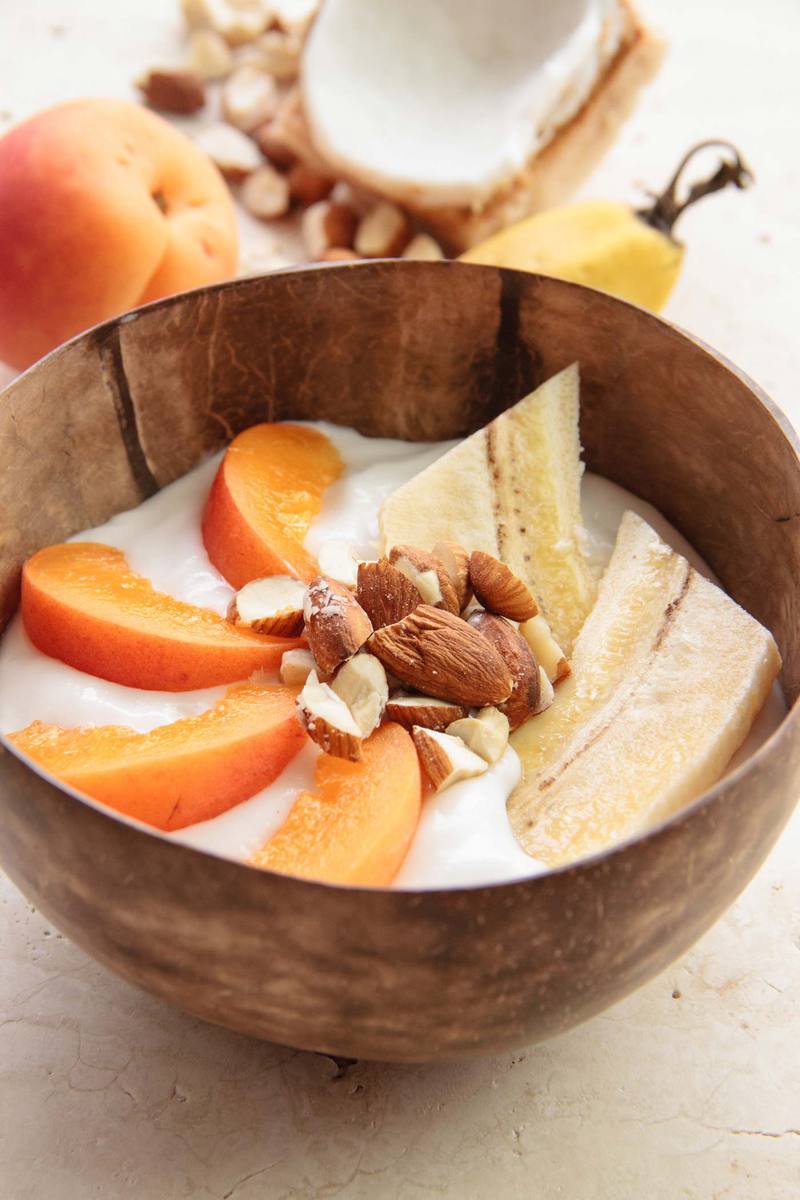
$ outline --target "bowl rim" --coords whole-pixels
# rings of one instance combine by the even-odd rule
[[[736,767],[674,813],[649,828],[577,860],[528,875],[495,882],[432,888],[369,887],[335,884],[274,871],[178,841],[174,837],[135,818],[116,812],[53,776],[8,741],[8,737],[0,731],[0,746],[43,782],[98,813],[102,817],[170,845],[176,853],[211,858],[270,880],[284,879],[332,892],[408,898],[413,904],[419,897],[434,895],[453,896],[506,888],[532,887],[572,872],[600,868],[632,847],[655,838],[691,819],[698,811],[711,805],[725,789],[739,782],[765,758],[773,754],[800,719],[800,694],[767,738]],[[139,306],[90,327],[56,347],[16,375],[4,388],[0,389],[0,405],[19,380],[79,342],[99,339],[104,333],[137,320],[140,315],[170,308],[187,298],[243,288],[274,276],[368,270],[375,266],[412,273],[422,267],[427,271],[491,272],[503,278],[546,279],[564,288],[602,295],[605,300],[635,312],[689,342],[736,377],[771,418],[790,447],[800,472],[800,437],[788,417],[759,384],[722,353],[677,324],[634,303],[589,286],[529,271],[449,260],[422,263],[414,260],[380,258],[349,261],[293,265],[183,291]]]

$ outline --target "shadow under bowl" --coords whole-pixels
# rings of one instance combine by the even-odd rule
[[[593,290],[543,277],[456,263],[373,262],[310,268],[233,282],[171,298],[104,324],[55,351],[12,384],[0,400],[0,613],[5,624],[17,603],[20,567],[28,554],[139,503],[256,421],[324,418],[371,435],[423,440],[466,435],[574,359],[582,366],[582,435],[588,466],[656,505],[705,557],[733,597],[773,631],[784,659],[782,687],[792,706],[800,683],[800,469],[796,438],[760,390],[719,355],[652,315]],[[683,812],[645,836],[571,867],[516,883],[417,893],[336,888],[280,876],[205,854],[144,831],[57,787],[7,751],[0,751],[0,861],[23,892],[66,934],[122,977],[203,1018],[261,1038],[345,1056],[402,1061],[465,1057],[547,1038],[610,1006],[680,956],[716,920],[756,872],[795,805],[800,765],[796,708],[757,754]]]

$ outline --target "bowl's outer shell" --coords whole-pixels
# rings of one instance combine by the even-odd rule
[[[255,421],[288,417],[327,418],[371,434],[422,439],[469,432],[570,361],[581,361],[583,402],[582,435],[589,465],[656,504],[706,557],[734,596],[774,631],[784,656],[784,691],[793,704],[800,679],[800,470],[794,438],[756,387],[721,358],[657,318],[602,294],[551,279],[462,263],[356,263],[277,274],[179,296],[93,330],[46,358],[9,387],[0,402],[0,595],[4,620],[15,607],[21,562],[33,551],[136,504]],[[6,751],[0,754],[0,858],[11,876],[44,913],[94,956],[128,979],[200,1016],[260,1037],[348,1056],[407,1061],[464,1056],[550,1036],[605,1008],[662,969],[708,928],[751,878],[790,815],[800,779],[800,741],[795,710],[759,754],[672,821],[635,842],[566,870],[510,885],[425,893],[361,892],[288,879],[194,851],[128,825],[50,783]]]

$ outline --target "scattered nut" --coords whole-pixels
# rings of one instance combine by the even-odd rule
[[[386,708],[386,717],[409,730],[416,726],[443,731],[452,723],[467,715],[467,707],[428,696],[397,693],[389,698]]]
[[[341,247],[332,247],[322,252],[316,261],[325,262],[359,261],[359,256],[352,250]]]
[[[539,666],[540,687],[539,700],[535,712],[538,714],[546,710],[553,702],[555,694],[553,685],[548,677],[543,666]]]
[[[462,780],[480,775],[488,769],[488,763],[466,746],[462,740],[449,734],[416,726],[411,733],[424,771],[435,792],[439,792]]]
[[[422,601],[420,593],[412,583],[385,559],[375,562],[364,562],[358,566],[356,598],[371,620],[374,629],[393,624],[414,611]]]
[[[271,29],[259,37],[254,44],[254,49],[263,68],[281,82],[289,82],[297,76],[301,46],[301,40],[295,33],[288,33],[278,29]]]
[[[508,745],[510,725],[507,716],[495,707],[484,707],[474,716],[468,716],[457,720],[447,727],[446,732],[453,736],[460,737],[471,750],[482,758],[487,764],[492,765],[502,757]]]
[[[285,651],[282,657],[279,672],[280,682],[292,686],[303,685],[316,667],[313,656],[309,650],[302,648]]]
[[[137,85],[149,106],[164,111],[179,114],[193,114],[205,105],[205,90],[202,78],[192,71],[176,69],[153,69],[137,80]]]
[[[431,236],[425,233],[419,233],[414,236],[402,252],[402,258],[429,261],[441,260],[445,257],[442,249],[438,242]]]
[[[345,586],[319,575],[307,588],[304,610],[306,635],[312,652],[321,672],[326,675],[332,674],[340,664],[353,655],[366,643],[373,630],[369,617],[353,595]]]
[[[385,669],[378,659],[368,653],[360,652],[346,662],[338,670],[331,683],[332,690],[344,701],[352,715],[363,737],[368,737],[379,724],[388,700],[388,686]]]
[[[233,127],[220,122],[209,126],[199,132],[194,139],[196,145],[205,151],[229,182],[239,182],[263,165],[263,160],[256,147],[249,137]]]
[[[310,205],[326,198],[330,193],[334,185],[334,180],[329,176],[324,174],[304,162],[296,162],[290,169],[288,175],[290,189],[292,198],[304,206]]]
[[[520,625],[520,632],[530,647],[536,660],[544,669],[551,683],[556,684],[569,675],[572,670],[563,652],[553,637],[546,619],[541,613]]]
[[[469,554],[459,543],[447,541],[435,543],[431,553],[441,564],[453,584],[459,606],[459,611],[463,612],[472,597],[472,591],[469,579]]]
[[[502,562],[489,554],[476,550],[471,554],[469,563],[470,581],[476,597],[489,611],[520,622],[535,617],[538,612],[538,606],[528,587]]]
[[[359,255],[365,257],[393,257],[399,255],[409,240],[411,235],[409,223],[404,213],[396,206],[386,201],[382,201],[375,205],[362,219],[356,232],[354,247]]]
[[[296,156],[281,137],[274,119],[258,125],[252,132],[252,137],[263,154],[278,168],[285,170],[292,166],[296,160]]]
[[[265,122],[274,117],[279,101],[277,86],[273,78],[256,67],[246,64],[237,68],[224,83],[221,96],[221,104],[222,114],[229,123],[248,134]]]
[[[359,561],[351,543],[341,539],[330,539],[321,546],[318,555],[318,562],[321,574],[353,590],[357,587]]]
[[[361,744],[362,740],[359,728],[347,705],[332,689],[328,684],[320,682],[316,673],[312,670],[297,698],[296,704],[299,717],[312,740],[330,755],[358,762],[362,758]]]
[[[539,667],[527,643],[515,627],[502,617],[478,609],[468,617],[468,623],[490,642],[506,664],[514,682],[510,697],[498,707],[508,717],[511,729],[515,729],[536,712],[539,699]]]
[[[285,177],[268,164],[264,164],[248,176],[242,185],[241,200],[251,214],[262,220],[272,220],[284,214],[288,211],[290,201],[288,185]]]
[[[234,58],[228,43],[214,30],[207,28],[200,28],[190,33],[187,61],[188,69],[194,72],[202,79],[213,80],[224,78],[234,69]]]
[[[281,637],[297,637],[302,631],[304,622],[303,609],[306,587],[301,580],[287,576],[273,576],[251,581],[238,591],[231,601],[227,619],[237,625],[246,627],[257,633]]]
[[[395,545],[389,553],[389,561],[415,585],[425,603],[443,608],[458,615],[460,607],[454,585],[441,562],[432,554],[415,547],[407,545]]]
[[[510,697],[514,682],[510,671],[502,657],[485,636],[450,612],[423,604],[401,620],[377,630],[369,640],[368,647],[403,684],[424,694],[470,706],[500,704]]]
[[[332,202],[343,204],[352,209],[360,216],[364,216],[370,210],[374,203],[374,199],[365,192],[355,188],[348,181],[340,180],[335,184],[330,196]]]
[[[319,260],[324,253],[333,247],[350,248],[354,236],[358,218],[353,211],[345,206],[324,200],[311,204],[302,215],[301,229],[306,249],[312,260]]]
[[[259,0],[248,0],[244,2],[233,0],[181,0],[183,15],[189,29],[211,29],[221,36],[232,46],[242,45],[252,41],[266,29],[272,17],[270,8]]]
[[[305,33],[318,8],[319,0],[269,0],[273,21],[281,30],[301,36]]]

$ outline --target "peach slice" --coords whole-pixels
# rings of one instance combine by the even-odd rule
[[[33,555],[23,567],[21,612],[27,634],[39,650],[78,669],[121,684],[145,689],[180,691],[231,683],[248,678],[255,670],[277,667],[285,650],[301,644],[297,639],[268,637],[237,628],[209,609],[193,606],[156,591],[147,579],[131,571],[122,552],[104,544],[73,542],[48,547]]]
[[[228,448],[212,486],[203,518],[203,537],[210,560],[232,586],[238,589],[254,579],[277,574],[296,576],[308,582],[319,572],[314,558],[303,548],[303,540],[315,516],[319,514],[325,490],[341,475],[343,462],[331,441],[314,428],[278,423],[253,426],[237,436]]]
[[[421,800],[421,781],[418,757],[411,736],[400,726],[389,722],[363,741],[361,761],[355,763],[323,754],[317,764],[314,790],[300,794],[284,824],[250,861],[258,867],[327,883],[360,886],[388,886],[405,858],[419,820]]]
[[[164,830],[175,830],[216,816],[255,794],[274,780],[303,745],[306,736],[297,719],[294,704],[296,689],[245,684],[229,689],[224,698],[207,712],[141,733],[124,726],[67,729],[37,721],[9,737],[10,742],[54,776],[118,812]]]

